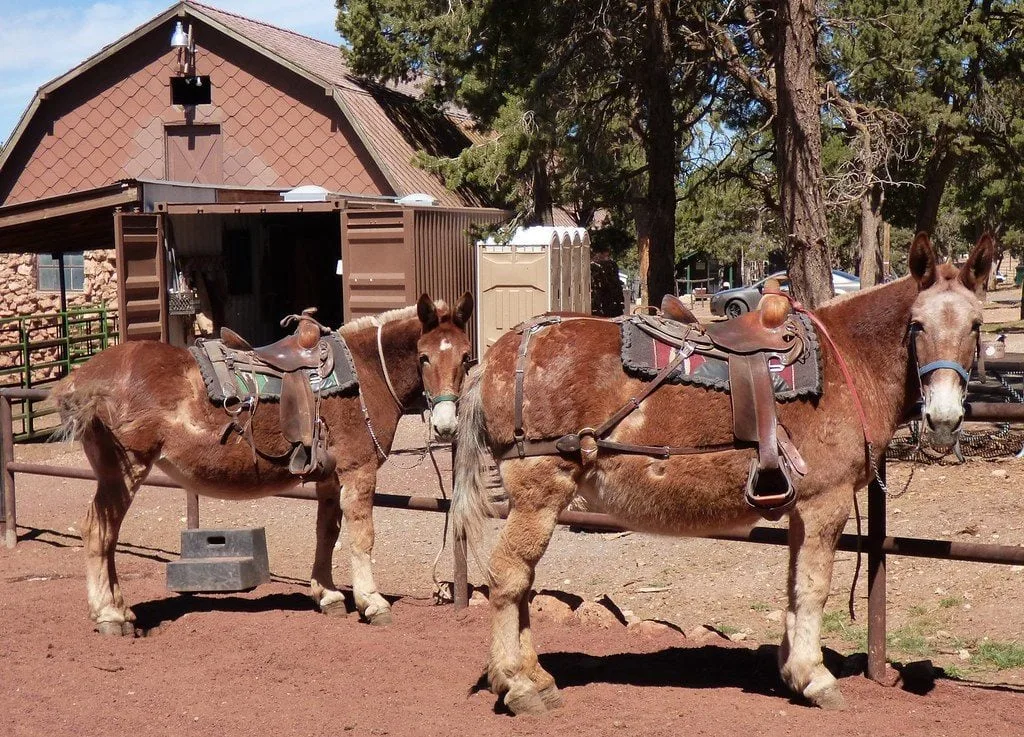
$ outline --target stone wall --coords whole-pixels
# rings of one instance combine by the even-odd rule
[[[0,295],[0,318],[60,311],[60,292],[38,291],[37,257],[33,254],[0,254],[0,281],[3,285]],[[111,248],[84,251],[84,290],[67,292],[68,309],[89,305],[96,306],[105,303],[112,309],[117,309],[117,295],[115,250]]]
[[[34,254],[0,254],[0,318],[57,313],[60,309],[60,292],[37,290],[38,276],[37,259]],[[97,249],[84,252],[84,282],[82,291],[67,291],[68,309],[106,305],[109,310],[117,310],[117,281],[114,249]],[[0,345],[11,346],[23,340],[22,329],[27,329],[29,341],[33,343],[58,338],[60,335],[56,319],[34,318],[30,321],[0,322]],[[3,349],[0,353],[0,369],[24,365],[24,358],[19,350]],[[57,347],[35,349],[31,352],[30,361],[33,365],[55,360],[59,355]],[[58,377],[59,368],[52,367],[33,372],[32,384]],[[16,385],[23,382],[23,374],[0,374],[0,385]],[[88,350],[90,346],[82,345],[79,350]]]

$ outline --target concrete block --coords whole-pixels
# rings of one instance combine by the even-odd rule
[[[270,576],[265,531],[263,528],[215,530],[207,529],[183,530],[181,534],[181,560],[167,563],[167,585],[170,590],[178,592],[233,592],[249,590],[269,580]]]

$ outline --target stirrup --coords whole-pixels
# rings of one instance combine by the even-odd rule
[[[765,518],[773,521],[778,519],[792,507],[796,499],[796,489],[791,479],[785,463],[781,463],[777,469],[760,469],[758,459],[751,460],[750,470],[745,488],[745,499],[748,505],[759,512]],[[780,479],[784,487],[779,491]]]

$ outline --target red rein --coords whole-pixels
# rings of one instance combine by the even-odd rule
[[[790,303],[794,310],[805,315],[809,318],[832,349],[845,381],[851,393],[852,399],[860,421],[867,449],[869,472],[869,481],[871,475],[870,468],[871,456],[873,452],[873,446],[868,427],[868,423],[863,406],[847,364],[842,354],[831,337],[827,329],[817,316],[788,294],[774,290],[767,290],[762,293],[768,295],[777,295],[786,298]]]

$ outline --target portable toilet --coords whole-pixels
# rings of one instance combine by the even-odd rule
[[[492,238],[477,244],[477,328],[482,354],[508,330],[531,317],[550,311],[590,313],[590,239],[585,229],[541,226],[518,229],[508,243],[499,243]]]

